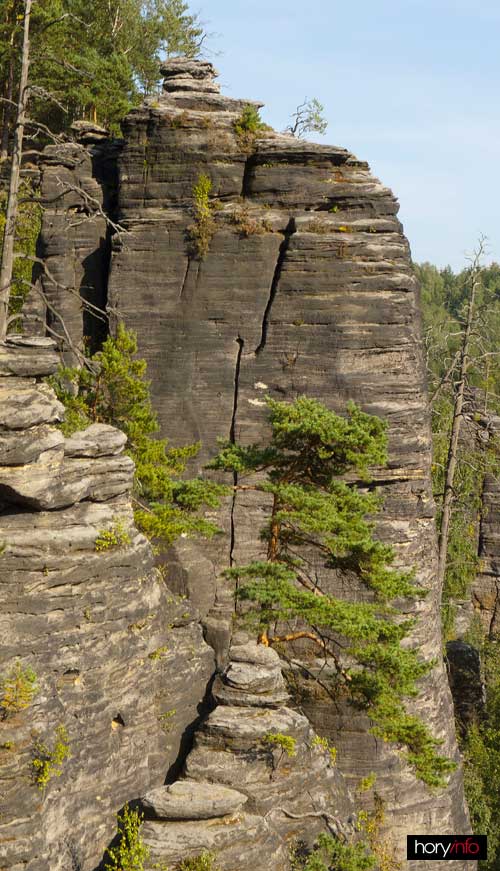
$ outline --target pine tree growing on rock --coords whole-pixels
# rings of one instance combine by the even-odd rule
[[[417,696],[416,681],[429,672],[432,663],[421,661],[416,650],[400,646],[415,621],[403,619],[392,603],[397,599],[422,595],[410,573],[395,569],[393,548],[374,538],[371,518],[381,506],[379,496],[367,488],[369,467],[387,463],[386,423],[349,403],[345,417],[337,415],[315,400],[302,396],[290,404],[267,399],[272,435],[267,445],[240,446],[230,441],[221,442],[219,454],[208,467],[233,473],[236,489],[252,489],[264,493],[270,501],[270,516],[261,534],[267,548],[266,559],[229,569],[226,574],[238,583],[237,596],[249,605],[249,615],[264,645],[306,639],[337,669],[337,691],[348,691],[353,701],[366,709],[374,724],[372,732],[385,740],[405,745],[407,758],[419,778],[430,786],[442,786],[444,777],[455,765],[436,751],[439,743],[420,720],[406,711],[405,699]],[[369,601],[351,602],[325,593],[313,567],[318,558],[325,567],[342,571],[361,580],[371,595]],[[357,476],[358,482],[344,480],[347,474]]]
[[[150,385],[146,378],[147,362],[137,357],[137,342],[135,334],[119,322],[116,337],[108,337],[100,351],[82,368],[62,368],[51,381],[59,398],[67,408],[63,430],[67,436],[96,422],[111,424],[127,434],[126,452],[134,459],[136,468],[133,495],[135,506],[135,522],[147,537],[168,545],[181,535],[201,535],[210,537],[218,531],[217,527],[203,516],[203,509],[217,507],[221,496],[227,492],[224,486],[200,478],[182,479],[187,462],[198,453],[200,445],[196,444],[175,448],[169,446],[167,440],[157,438],[159,424],[151,402]]]

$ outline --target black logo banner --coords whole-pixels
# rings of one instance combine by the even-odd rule
[[[422,835],[407,835],[407,860],[418,860],[482,860],[487,859],[487,835],[442,835],[438,836]]]

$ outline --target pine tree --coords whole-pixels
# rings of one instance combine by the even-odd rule
[[[195,444],[178,448],[169,448],[167,440],[157,438],[159,426],[150,398],[150,386],[146,378],[146,361],[137,358],[137,342],[135,334],[119,322],[116,337],[108,337],[101,350],[93,356],[86,367],[79,369],[62,368],[52,382],[58,396],[66,407],[66,419],[62,430],[68,435],[95,422],[105,422],[122,430],[128,437],[126,449],[136,466],[133,496],[136,505],[135,518],[137,525],[149,538],[169,544],[181,535],[200,534],[211,538],[218,531],[217,527],[203,516],[202,508],[217,508],[220,498],[228,491],[220,485],[199,478],[182,480],[180,476],[185,472],[187,461],[196,455],[200,446]]]
[[[236,489],[254,489],[270,498],[270,517],[260,534],[267,547],[266,559],[231,568],[225,573],[238,583],[237,596],[249,606],[249,616],[264,644],[307,639],[337,667],[337,691],[348,691],[353,701],[367,710],[374,724],[372,731],[385,740],[406,746],[406,757],[420,778],[431,787],[443,785],[443,776],[455,766],[437,753],[438,742],[419,719],[406,711],[404,700],[417,695],[416,681],[429,672],[432,663],[421,661],[417,651],[400,646],[415,622],[403,619],[392,603],[395,599],[422,595],[410,572],[395,570],[393,548],[374,538],[372,518],[381,505],[379,496],[367,488],[370,467],[387,463],[386,423],[349,403],[345,417],[337,415],[315,400],[302,396],[290,404],[267,399],[272,435],[267,445],[241,446],[226,440],[209,468],[234,473]],[[370,601],[350,602],[325,593],[310,565],[318,556],[327,568],[341,570],[359,578],[370,592]],[[348,657],[356,665],[348,665],[338,651],[340,637]],[[348,473],[356,475],[363,486],[343,480]],[[249,475],[250,483],[241,483]],[[255,472],[262,476],[255,482]]]
[[[55,100],[35,96],[32,105],[32,115],[54,131],[67,130],[74,119],[85,117],[111,129],[116,134],[120,134],[120,121],[144,96],[152,93],[158,84],[160,61],[167,55],[181,53],[195,56],[203,39],[203,29],[196,16],[189,13],[187,4],[179,0],[98,0],[90,4],[82,0],[40,0],[34,8],[32,41],[33,45],[32,80],[36,86],[54,95]]]

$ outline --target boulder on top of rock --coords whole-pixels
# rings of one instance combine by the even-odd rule
[[[250,641],[244,644],[240,644],[231,647],[230,654],[230,660],[234,662],[243,662],[256,664],[269,667],[273,667],[280,666],[280,657],[276,650],[270,647]]]
[[[232,814],[240,810],[247,800],[247,796],[235,790],[216,784],[182,780],[170,785],[164,786],[151,790],[141,799],[141,803],[147,814],[160,819],[169,820],[201,820],[222,817]]]
[[[218,72],[210,62],[197,60],[185,57],[172,58],[164,62],[160,66],[160,74],[166,79],[171,79],[180,76],[188,76],[198,79],[212,79],[218,76]]]
[[[107,129],[95,123],[84,120],[75,120],[71,126],[71,129],[75,136],[78,142],[85,144],[91,144],[101,142],[108,139],[110,135]]]
[[[127,437],[124,433],[109,425],[101,423],[94,423],[84,430],[75,433],[65,440],[65,455],[72,457],[95,457],[116,455],[122,451],[127,441]]]

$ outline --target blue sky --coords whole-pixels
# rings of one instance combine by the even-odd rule
[[[428,260],[441,267],[449,264],[459,270],[482,232],[489,237],[490,259],[500,260],[500,0],[364,0],[348,3],[343,0],[248,0],[199,0],[199,12],[213,36],[208,46],[219,55],[209,57],[220,71],[220,82],[227,95],[263,100],[263,120],[282,130],[297,104],[315,95],[323,104],[330,127],[321,141],[343,146],[369,162],[374,173],[395,192],[401,203],[400,215],[416,261]]]

